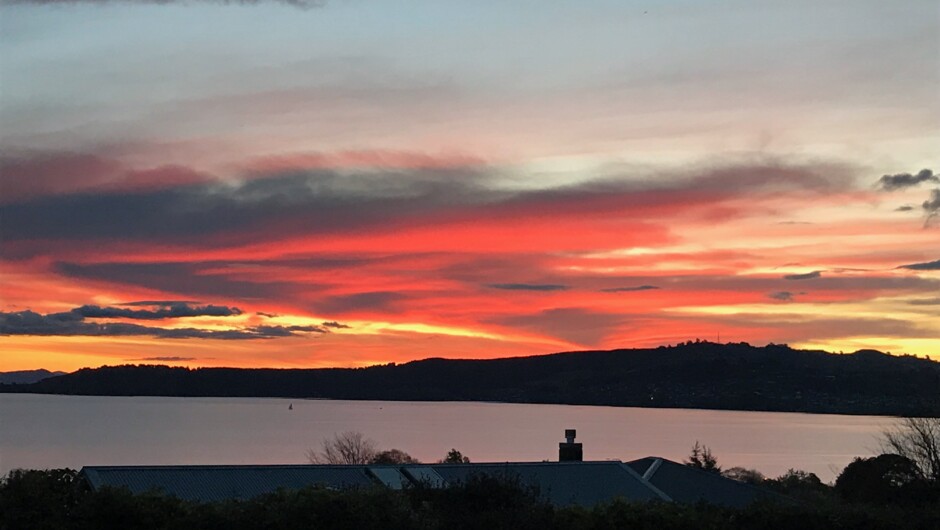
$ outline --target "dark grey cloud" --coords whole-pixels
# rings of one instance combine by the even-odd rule
[[[222,297],[246,300],[255,299],[287,299],[298,290],[296,285],[280,281],[262,282],[241,280],[218,274],[207,274],[202,271],[217,270],[229,264],[227,262],[207,262],[179,263],[110,263],[80,264],[61,262],[54,264],[53,271],[70,278],[77,278],[144,287],[155,290],[171,292],[184,292],[207,297]],[[308,285],[314,289],[318,285]]]
[[[909,305],[926,306],[940,305],[940,297],[936,298],[920,299],[911,300],[907,302]]]
[[[930,262],[926,262],[903,265],[897,267],[902,269],[928,271],[940,270],[940,260]]]
[[[166,300],[158,301],[137,301],[123,303],[115,305],[135,307],[141,306],[152,307],[152,306],[159,307],[166,307],[179,304],[192,305],[197,305],[201,302],[195,301],[181,301],[183,300],[175,301]]]
[[[931,191],[930,198],[922,203],[922,207],[927,216],[925,223],[925,227],[929,226],[932,220],[934,220],[940,213],[940,189],[935,189]]]
[[[349,175],[317,170],[268,176],[230,185],[214,182],[191,184],[157,190],[105,193],[77,192],[72,194],[37,197],[0,205],[0,215],[4,220],[5,253],[15,252],[9,243],[24,242],[24,254],[31,254],[28,242],[36,240],[69,242],[107,240],[170,241],[207,247],[217,247],[264,238],[351,232],[373,226],[408,226],[433,213],[448,215],[461,205],[478,204],[493,200],[498,194],[486,190],[478,183],[481,176],[470,171],[438,170],[392,171]],[[226,232],[226,238],[208,237],[221,232]]]
[[[792,301],[794,298],[794,293],[787,291],[779,291],[777,292],[769,293],[767,296],[772,299],[783,301]]]
[[[78,336],[147,336],[171,339],[199,338],[228,340],[265,339],[294,336],[300,333],[327,333],[327,329],[317,326],[265,326],[247,327],[230,330],[209,330],[194,328],[179,328],[169,329],[126,323],[99,323],[86,321],[84,316],[73,311],[43,315],[29,310],[15,312],[0,312],[0,335]]]
[[[360,311],[373,311],[382,312],[395,311],[397,303],[405,300],[409,297],[400,293],[388,291],[373,291],[325,298],[314,303],[314,309],[322,312],[339,314]]]
[[[491,320],[490,322],[509,327],[525,329],[549,336],[560,338],[572,343],[588,346],[595,346],[625,321],[623,315],[596,312],[580,308],[556,308],[533,314],[504,317]]]
[[[263,325],[247,328],[245,329],[251,333],[256,334],[265,338],[284,337],[294,336],[298,333],[324,333],[328,330],[320,326],[301,326],[297,325],[287,326],[277,326]]]
[[[821,276],[821,271],[813,271],[808,273],[796,274],[785,275],[782,279],[789,280],[804,280],[820,278]]]
[[[814,337],[820,340],[832,340],[874,336],[906,338],[936,338],[936,330],[928,327],[920,326],[916,320],[906,320],[887,318],[856,318],[849,311],[844,317],[814,318],[801,321],[777,315],[755,314],[738,314],[731,316],[712,316],[707,319],[717,325],[733,327],[740,326],[765,328],[771,334],[764,340],[786,343],[798,342],[806,337]]]
[[[171,362],[176,362],[193,361],[198,359],[194,357],[167,356],[156,356],[154,357],[148,357],[133,359],[129,359],[132,361],[148,361]]]
[[[278,316],[278,315],[272,313],[260,312],[256,312],[256,315],[268,318],[274,318]]]
[[[657,286],[645,284],[644,285],[609,288],[602,289],[599,291],[609,293],[628,292],[632,292],[661,289]]]
[[[218,306],[212,305],[196,306],[185,303],[176,302],[164,305],[160,309],[150,310],[140,310],[117,307],[103,307],[92,305],[84,305],[71,311],[86,318],[122,318],[148,320],[153,320],[202,316],[226,317],[239,315],[243,312],[237,307]]]
[[[343,324],[336,321],[326,321],[321,323],[321,327],[322,326],[326,328],[341,329],[349,329],[350,327],[349,325]]]
[[[486,286],[495,289],[510,290],[539,291],[560,291],[569,289],[569,286],[560,284],[539,284],[517,283],[499,283],[495,284],[489,284]]]
[[[893,191],[919,185],[925,182],[935,183],[940,182],[940,178],[929,169],[924,169],[916,174],[905,173],[890,175],[884,175],[879,179],[878,184],[882,190],[889,191]]]
[[[565,215],[610,211],[671,209],[697,204],[708,207],[725,198],[790,191],[825,193],[838,190],[847,185],[836,168],[772,165],[734,166],[663,179],[642,180],[612,175],[601,180],[545,190],[508,191],[494,186],[500,174],[484,166],[401,170],[385,169],[366,172],[337,172],[321,169],[284,171],[253,175],[248,180],[229,182],[214,178],[156,189],[111,190],[107,193],[75,190],[49,195],[25,195],[0,205],[0,216],[4,221],[4,256],[22,258],[48,253],[53,243],[59,248],[82,248],[105,241],[170,242],[183,247],[214,248],[302,235],[306,236],[354,234],[374,227],[407,229],[442,220],[506,217],[513,220],[550,211]],[[57,165],[54,171],[67,172],[67,165]]]
[[[903,212],[915,210],[915,207],[911,205],[903,205],[896,208],[895,207],[895,211]]]
[[[327,0],[0,0],[0,5],[7,4],[61,5],[80,4],[94,4],[98,5],[117,4],[145,4],[168,5],[184,5],[194,3],[202,3],[224,5],[253,5],[267,3],[279,3],[304,9],[321,7],[327,4]]]

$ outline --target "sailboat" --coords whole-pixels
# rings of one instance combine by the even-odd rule
[[[291,404],[293,403],[289,404],[288,410],[293,410],[293,405]]]

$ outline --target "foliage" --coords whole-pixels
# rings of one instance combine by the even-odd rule
[[[717,463],[717,459],[708,447],[696,441],[690,453],[689,459],[685,461],[685,464],[691,467],[714,473],[721,473],[721,469]]]
[[[510,477],[476,476],[446,489],[419,487],[397,491],[380,487],[340,491],[314,487],[298,490],[283,490],[251,499],[198,504],[156,494],[134,495],[123,489],[104,489],[96,491],[81,487],[81,481],[72,470],[14,471],[0,481],[0,530],[90,530],[185,529],[189,530],[308,529],[478,529],[510,528],[514,530],[543,529],[690,529],[834,530],[862,528],[875,530],[897,528],[900,522],[911,530],[940,528],[940,503],[917,506],[830,503],[756,504],[741,510],[702,504],[608,502],[594,507],[557,507],[547,504],[536,490],[528,489]]]
[[[940,483],[940,418],[904,418],[893,429],[883,433],[882,447],[884,452],[900,455],[912,461],[924,477],[936,483]]]
[[[373,456],[370,462],[372,464],[388,465],[409,464],[415,464],[420,463],[419,461],[404,451],[397,449],[390,449],[388,450],[380,451]]]
[[[76,502],[77,491],[76,486],[77,472],[70,469],[56,469],[43,471],[15,469],[0,481],[0,529],[8,529],[27,528],[37,530],[64,528],[72,514],[71,510]]]
[[[871,458],[855,458],[843,471],[835,482],[835,490],[841,498],[851,502],[878,503],[922,503],[928,501],[932,494],[929,482],[924,478],[916,464],[904,456],[893,454],[884,454]]]
[[[314,464],[370,464],[377,455],[376,445],[374,441],[365,437],[362,433],[354,431],[347,431],[336,434],[331,438],[324,439],[320,451],[309,450],[307,454],[308,460]]]
[[[753,469],[749,469],[737,466],[728,469],[721,472],[721,475],[727,478],[741,482],[754,485],[758,485],[764,482],[766,478],[760,471]]]
[[[829,501],[833,499],[832,487],[824,483],[813,473],[791,468],[784,474],[774,479],[768,479],[763,482],[762,486],[781,494],[803,501],[816,503]]]
[[[466,463],[470,463],[470,459],[455,448],[452,448],[443,459],[438,462],[442,463],[455,464]]]

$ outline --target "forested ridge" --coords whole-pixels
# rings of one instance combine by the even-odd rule
[[[783,345],[718,344],[707,342],[692,342],[670,347],[573,352],[537,356],[486,360],[451,360],[438,358],[364,368],[286,369],[190,368],[147,365],[123,365],[87,369],[25,385],[0,385],[1,392],[100,395],[263,397],[437,401],[485,401],[649,407],[665,407],[911,416],[940,416],[940,363],[912,356],[896,356],[865,349],[848,355],[793,349]]]

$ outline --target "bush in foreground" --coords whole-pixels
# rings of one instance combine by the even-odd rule
[[[940,503],[907,506],[830,502],[817,504],[755,505],[745,509],[732,509],[702,504],[632,503],[617,501],[590,508],[550,506],[538,494],[514,481],[481,476],[447,489],[418,488],[396,491],[380,488],[345,491],[311,488],[295,491],[281,491],[249,500],[199,504],[157,494],[134,495],[125,490],[106,489],[96,492],[83,488],[80,478],[72,470],[14,471],[0,482],[0,530],[45,529],[105,530],[166,529],[184,528],[188,530],[295,529],[480,529],[509,528],[516,530],[566,528],[578,530],[627,529],[807,529],[887,529],[891,528],[940,529]]]

